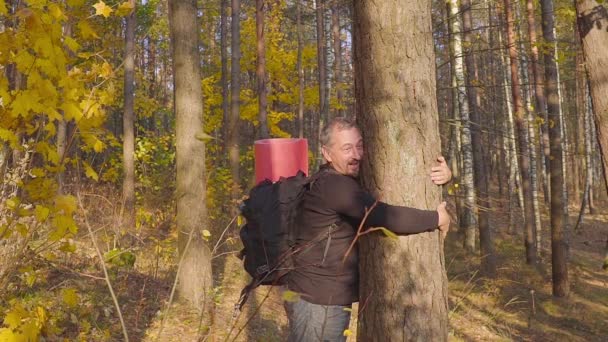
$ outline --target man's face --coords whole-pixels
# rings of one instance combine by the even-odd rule
[[[325,159],[332,164],[335,170],[342,174],[354,177],[358,177],[360,166],[360,162],[363,156],[363,141],[360,133],[357,128],[341,129],[334,128],[332,131],[329,146],[322,146],[322,152]]]

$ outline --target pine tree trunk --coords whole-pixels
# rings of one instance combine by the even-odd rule
[[[123,226],[130,231],[135,228],[135,177],[134,154],[135,141],[134,126],[135,117],[134,113],[135,71],[135,33],[136,21],[135,0],[129,0],[134,9],[126,18],[125,48],[124,69],[124,102],[123,125],[123,203],[124,207],[123,218]]]
[[[211,252],[202,238],[202,231],[207,225],[205,154],[205,143],[196,136],[203,131],[203,110],[198,37],[199,31],[196,15],[198,11],[195,0],[169,0],[169,22],[171,34],[173,63],[176,131],[176,189],[177,209],[178,253],[183,259],[179,275],[178,294],[189,301],[197,308],[203,307],[208,291],[212,288]]]
[[[489,213],[490,205],[488,195],[488,185],[486,161],[483,154],[482,147],[480,103],[476,87],[479,82],[476,59],[472,50],[473,44],[471,37],[472,28],[471,9],[471,5],[470,0],[461,0],[461,10],[463,21],[463,44],[465,47],[466,78],[467,94],[473,127],[471,134],[472,140],[474,167],[474,184],[477,191],[476,196],[477,198],[476,209],[478,217],[478,222],[481,257],[481,270],[483,275],[494,278],[496,270],[496,263],[492,238],[492,234],[489,223]]]
[[[431,24],[431,3],[427,1],[355,1],[354,8],[355,87],[357,102],[357,119],[362,128],[368,155],[362,166],[363,183],[370,191],[389,203],[435,209],[440,200],[441,191],[428,180],[427,170],[440,152],[440,142],[436,96],[435,61]],[[361,274],[360,301],[365,307],[359,318],[358,341],[447,341],[448,332],[447,309],[447,280],[444,265],[442,242],[437,231],[427,233],[399,237],[398,243],[374,233],[361,241],[360,266]]]
[[[568,270],[567,258],[568,248],[565,234],[564,195],[563,190],[564,182],[562,164],[562,153],[563,149],[561,132],[560,107],[558,92],[558,72],[556,62],[555,49],[545,49],[543,55],[545,63],[545,88],[547,96],[548,115],[552,121],[549,127],[551,154],[550,166],[551,170],[551,240],[552,262],[553,295],[559,297],[565,296],[569,293]],[[541,0],[542,26],[543,36],[546,43],[551,45],[555,44],[553,9],[553,0]]]
[[[576,0],[577,20],[581,37],[585,59],[585,64],[587,71],[590,85],[593,104],[593,109],[598,138],[601,150],[605,184],[608,184],[608,95],[608,81],[608,38],[608,33],[605,28],[608,26],[608,12],[605,6],[594,0]]]
[[[464,189],[465,195],[463,210],[463,215],[460,220],[461,228],[464,232],[464,246],[467,251],[472,252],[476,251],[476,235],[478,211],[476,192],[475,191],[473,150],[470,115],[470,108],[467,96],[468,90],[465,81],[462,42],[461,38],[462,32],[458,18],[458,8],[456,0],[450,0],[451,7],[450,11],[452,18],[451,22],[452,32],[456,33],[453,35],[454,57],[454,72],[456,79],[458,94],[458,106],[460,114],[462,159],[462,172],[461,183]]]
[[[235,201],[240,197],[240,158],[239,135],[240,109],[240,89],[241,85],[240,74],[240,61],[241,57],[240,44],[240,0],[231,0],[231,29],[232,33],[231,38],[231,105],[230,114],[228,122],[228,131],[227,148],[233,184],[232,191],[232,200]],[[234,208],[234,213],[236,213],[236,208]]]
[[[504,4],[506,19],[508,48],[510,57],[511,83],[511,90],[513,98],[516,124],[518,133],[519,153],[519,164],[521,171],[521,182],[523,190],[524,200],[524,221],[525,225],[524,232],[525,236],[526,260],[528,264],[537,264],[535,236],[533,223],[534,218],[532,202],[532,194],[530,182],[530,165],[526,152],[528,148],[527,134],[524,119],[524,110],[521,97],[518,73],[518,59],[515,41],[514,23],[512,9],[512,3],[508,0],[504,0]]]
[[[264,26],[264,0],[256,0],[256,26],[257,48],[257,67],[256,74],[257,78],[258,100],[258,116],[260,128],[259,135],[261,139],[265,139],[269,138],[269,130],[267,120],[267,102],[266,69],[265,49]]]
[[[344,111],[341,107],[343,106],[342,71],[342,55],[340,31],[340,5],[337,1],[333,1],[332,10],[331,14],[332,22],[333,47],[334,57],[334,86],[336,90],[337,106],[335,110],[335,116],[343,116]]]

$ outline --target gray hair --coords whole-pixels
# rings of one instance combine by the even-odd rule
[[[338,131],[343,130],[355,128],[360,130],[355,121],[356,120],[346,117],[335,117],[330,119],[328,123],[324,126],[320,134],[320,141],[322,146],[329,146],[331,142],[331,135],[334,130]]]

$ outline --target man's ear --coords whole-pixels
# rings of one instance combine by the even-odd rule
[[[327,150],[326,146],[322,146],[321,149],[322,154],[324,158],[326,161],[331,163],[332,162],[328,149]]]

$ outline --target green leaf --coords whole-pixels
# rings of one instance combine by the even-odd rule
[[[50,209],[46,207],[40,205],[36,205],[34,212],[35,212],[36,219],[41,223],[46,221],[50,213]]]
[[[66,242],[62,244],[62,246],[58,249],[60,250],[67,253],[74,253],[76,250],[76,246],[77,245]]]
[[[383,227],[380,227],[381,231],[388,237],[394,240],[398,240],[398,236],[393,232]]]

